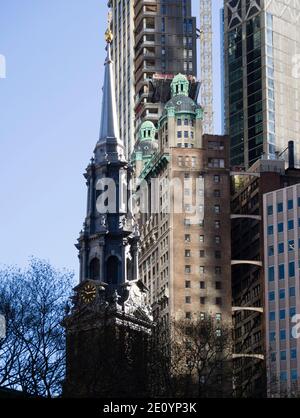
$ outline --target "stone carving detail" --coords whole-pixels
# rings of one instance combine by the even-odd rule
[[[124,308],[125,312],[129,314],[136,315],[145,316],[149,320],[153,320],[152,314],[150,308],[146,302],[146,292],[144,286],[140,280],[136,280],[131,282],[127,282],[125,286],[128,293],[128,296],[124,303]]]

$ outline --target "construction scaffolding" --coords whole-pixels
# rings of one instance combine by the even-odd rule
[[[212,0],[200,0],[200,29],[199,33],[200,43],[200,60],[201,82],[201,104],[204,108],[204,118],[203,125],[204,133],[213,134],[214,128],[213,97],[213,41],[212,18]]]

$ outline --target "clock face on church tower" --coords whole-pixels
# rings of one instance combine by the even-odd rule
[[[84,287],[81,291],[81,298],[84,303],[88,304],[92,302],[96,297],[96,288],[95,286],[91,284],[88,284],[84,286]]]

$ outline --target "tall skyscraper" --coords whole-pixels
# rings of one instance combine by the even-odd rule
[[[299,71],[300,37],[299,26],[300,7],[299,2],[278,0],[226,0],[224,4],[225,18],[225,70],[226,74],[225,89],[226,124],[231,143],[231,164],[237,166],[241,165],[247,168],[264,154],[267,158],[274,159],[277,152],[281,153],[287,146],[289,140],[295,141],[296,153],[296,165],[300,164],[300,82]]]
[[[191,16],[191,0],[134,0],[128,1],[110,0],[108,4],[112,12],[112,26],[115,37],[112,47],[112,52],[115,63],[115,81],[117,97],[117,108],[121,136],[124,137],[127,156],[131,154],[142,122],[147,119],[157,122],[162,112],[161,98],[155,98],[155,83],[165,79],[170,80],[176,74],[180,72],[189,75],[195,76],[197,72],[196,45],[196,19]]]
[[[119,133],[120,137],[124,139],[125,150],[127,158],[129,157],[134,145],[134,126],[135,116],[134,112],[135,100],[135,87],[134,64],[135,57],[134,48],[135,41],[134,36],[135,27],[134,20],[134,0],[109,0],[108,5],[111,10],[111,29],[114,34],[114,39],[112,43],[112,57],[114,61],[115,72],[114,70],[115,78],[114,83],[116,90],[116,108],[118,117]]]
[[[203,109],[188,96],[189,83],[185,75],[176,75],[171,83],[172,97],[167,103],[158,124],[158,140],[156,140],[156,129],[152,121],[146,121],[142,124],[139,138],[134,151],[136,172],[141,195],[144,195],[142,183],[149,184],[148,194],[152,196],[152,205],[148,204],[148,210],[140,215],[142,245],[140,263],[140,277],[149,290],[149,302],[152,306],[155,317],[167,323],[169,319],[191,319],[195,316],[213,315],[217,320],[231,321],[231,291],[230,268],[231,254],[227,239],[230,235],[230,203],[228,197],[230,193],[229,159],[228,138],[202,134]],[[158,183],[152,183],[157,178]]]

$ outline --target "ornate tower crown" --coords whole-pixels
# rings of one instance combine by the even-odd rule
[[[155,125],[150,121],[145,121],[141,126],[139,134],[141,142],[142,141],[153,141],[155,140],[156,130]]]
[[[189,82],[186,76],[180,73],[174,77],[171,84],[171,89],[172,97],[179,95],[188,96],[189,96]]]

